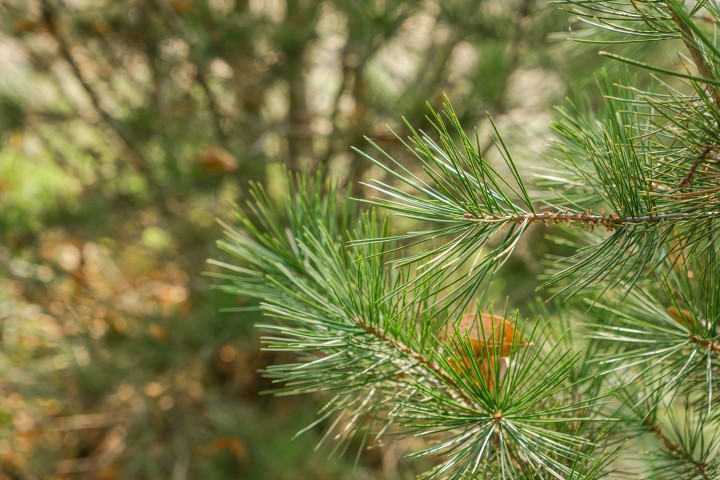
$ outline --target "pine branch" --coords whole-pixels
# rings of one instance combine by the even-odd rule
[[[592,228],[602,225],[608,231],[628,225],[651,224],[667,222],[699,220],[708,221],[720,217],[720,211],[712,211],[697,213],[668,213],[652,215],[630,216],[621,216],[617,214],[601,215],[593,215],[590,210],[584,213],[569,213],[561,212],[553,213],[549,212],[514,215],[496,216],[484,214],[481,219],[470,213],[463,214],[463,218],[473,222],[487,223],[510,222],[526,224],[526,223],[561,224],[570,225],[574,223],[582,224]]]
[[[418,366],[424,368],[427,372],[431,374],[428,378],[434,381],[435,385],[441,387],[448,386],[452,387],[452,393],[454,398],[463,402],[464,406],[468,408],[477,408],[474,399],[464,394],[464,390],[450,377],[446,373],[430,360],[402,343],[365,322],[361,318],[356,318],[357,323],[365,328],[366,332],[380,341],[389,345],[403,357],[414,360]],[[460,399],[457,397],[465,397]]]
[[[588,479],[603,475],[620,429],[607,424],[620,420],[629,432],[654,434],[667,454],[656,470],[668,478],[679,473],[711,478],[720,463],[715,444],[720,433],[706,435],[715,420],[720,318],[720,224],[720,198],[715,194],[720,173],[715,162],[705,162],[716,144],[718,105],[713,96],[715,80],[698,67],[699,77],[614,53],[622,61],[688,82],[663,86],[663,93],[618,87],[603,79],[604,108],[589,113],[564,111],[558,125],[561,173],[545,176],[550,195],[531,194],[501,135],[494,129],[503,169],[487,161],[478,138],[467,134],[449,103],[440,112],[430,111],[431,133],[419,131],[406,122],[409,138],[401,141],[422,169],[414,171],[376,146],[380,159],[361,154],[386,172],[385,181],[367,181],[381,195],[368,202],[415,221],[415,230],[392,236],[374,212],[360,219],[341,209],[334,189],[322,195],[300,175],[281,212],[257,189],[248,215],[238,215],[243,231],[230,230],[224,248],[243,263],[223,276],[228,291],[259,299],[265,314],[278,321],[264,325],[267,347],[296,353],[298,362],[269,368],[267,374],[284,384],[283,393],[335,391],[322,415],[346,425],[340,438],[377,431],[427,437],[430,442],[412,455],[437,455],[438,463],[422,478],[582,478],[588,465]],[[516,322],[506,354],[482,332],[473,337],[461,327],[472,299],[482,304],[490,282],[532,224],[575,226],[561,241],[574,252],[558,258],[560,267],[549,271],[549,281],[587,301],[587,349],[557,340],[538,327],[526,329]],[[687,13],[673,2],[578,2],[588,23],[641,42],[682,38],[710,63],[717,48],[691,21],[701,5]],[[674,430],[664,431],[656,417],[663,404]],[[492,313],[477,312],[476,317],[495,325]],[[686,414],[684,422],[672,416],[677,404]]]
[[[666,3],[672,19],[675,24],[682,34],[682,39],[693,60],[699,73],[703,78],[710,79],[714,78],[713,72],[698,44],[695,40],[692,29],[680,15],[682,7],[672,0],[668,0]],[[720,106],[720,95],[714,86],[708,84],[708,88],[716,106]]]
[[[339,440],[348,441],[353,434],[370,435],[401,429],[397,434],[430,436],[436,442],[415,455],[440,455],[440,465],[428,473],[427,479],[473,473],[495,458],[502,458],[504,478],[517,478],[520,471],[536,471],[561,479],[573,472],[572,463],[592,464],[590,453],[599,447],[574,425],[596,421],[592,412],[602,397],[568,398],[565,393],[578,357],[557,342],[553,344],[538,330],[516,331],[506,348],[494,348],[485,337],[484,349],[477,350],[469,336],[450,328],[451,336],[437,334],[441,324],[453,325],[454,319],[436,315],[432,297],[418,296],[405,288],[412,268],[390,269],[394,248],[386,243],[364,243],[347,249],[346,240],[387,234],[386,227],[380,228],[373,214],[354,219],[348,210],[338,216],[342,200],[337,200],[334,188],[323,195],[302,176],[291,182],[293,190],[286,200],[284,219],[260,188],[253,191],[252,216],[240,213],[238,218],[245,231],[230,229],[222,247],[243,263],[242,268],[216,262],[230,273],[217,275],[228,292],[262,300],[262,310],[277,321],[261,326],[269,334],[262,338],[269,349],[296,352],[299,362],[268,367],[266,375],[285,384],[277,393],[292,394],[331,391],[336,394],[325,407],[322,419],[335,414]],[[511,368],[507,365],[507,355],[512,358]],[[521,349],[522,342],[534,344]]]
[[[650,190],[655,167],[650,162],[651,140],[631,141],[643,127],[636,126],[637,116],[614,100],[610,104],[608,122],[600,129],[581,124],[568,114],[568,123],[557,130],[578,146],[578,150],[563,150],[578,179],[555,179],[555,184],[587,185],[593,192],[577,198],[559,197],[566,206],[549,199],[543,202],[557,210],[538,213],[500,136],[498,146],[512,175],[505,179],[494,170],[462,129],[451,107],[446,106],[442,116],[432,111],[438,142],[421,132],[414,132],[407,145],[422,163],[427,177],[421,178],[390,158],[393,169],[376,159],[370,159],[409,189],[402,189],[388,182],[367,183],[386,196],[370,202],[402,215],[428,224],[441,223],[437,228],[399,236],[394,240],[411,240],[410,247],[448,236],[447,242],[399,261],[398,266],[420,261],[431,288],[421,296],[443,293],[445,305],[467,305],[467,301],[507,259],[528,227],[534,223],[571,225],[579,224],[589,228],[601,227],[615,234],[608,238],[584,239],[591,244],[564,262],[570,265],[541,286],[547,286],[578,274],[582,277],[573,284],[571,294],[599,281],[616,282],[628,275],[638,278],[662,259],[655,254],[670,240],[687,251],[709,249],[716,234],[719,202],[708,196],[707,180],[702,181],[694,192],[655,192]],[[589,206],[601,202],[619,213],[593,214]],[[488,248],[491,237],[505,235],[494,248]],[[578,159],[584,151],[591,156],[589,166]],[[463,279],[457,275],[471,264]],[[705,227],[710,229],[710,234],[698,234]]]
[[[708,411],[714,407],[713,394],[718,368],[717,324],[719,319],[717,300],[720,289],[717,281],[718,261],[713,252],[689,259],[667,260],[661,267],[640,282],[639,288],[631,290],[622,283],[619,291],[627,290],[625,294],[607,293],[602,298],[588,303],[592,305],[589,337],[604,344],[602,351],[596,354],[596,361],[614,372],[623,372],[625,378],[636,378],[651,389],[649,395],[656,395],[659,402],[664,394],[674,395],[678,392],[692,393],[696,398],[704,398]],[[654,296],[648,292],[656,290],[661,290]],[[649,410],[655,409],[657,405],[650,405]]]
[[[711,477],[709,477],[706,471],[708,464],[698,460],[693,456],[691,452],[686,451],[680,444],[672,440],[662,429],[658,424],[654,423],[650,417],[646,417],[642,424],[659,440],[660,440],[664,448],[672,455],[685,462],[692,464],[697,472],[703,480],[710,480]]]

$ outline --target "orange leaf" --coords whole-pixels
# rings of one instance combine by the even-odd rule
[[[500,356],[500,380],[504,377],[509,363],[505,357],[509,356],[514,344],[517,348],[526,346],[527,342],[521,339],[520,335],[512,324],[501,317],[483,313],[479,315],[469,313],[463,315],[457,322],[448,324],[445,330],[438,332],[440,340],[468,339],[473,349],[477,362],[479,375],[490,390],[494,390],[496,377],[496,354]],[[459,372],[472,372],[470,359],[462,351],[462,364],[458,364],[454,361],[449,361],[452,368]]]
[[[524,347],[528,343],[521,339],[520,335],[512,324],[501,317],[483,313],[479,317],[471,312],[462,316],[458,322],[448,324],[445,330],[440,332],[439,336],[441,339],[468,338],[476,355],[480,357],[487,357],[488,353],[492,354],[499,350],[501,358],[509,356],[513,345]]]

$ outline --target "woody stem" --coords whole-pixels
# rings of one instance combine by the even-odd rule
[[[712,211],[697,213],[673,213],[641,215],[637,216],[597,215],[589,213],[567,213],[563,212],[553,213],[549,212],[506,215],[483,215],[479,217],[472,214],[466,214],[462,217],[470,221],[485,223],[501,222],[514,222],[518,223],[527,222],[580,223],[597,225],[598,224],[611,228],[615,228],[627,225],[632,225],[652,223],[661,223],[665,221],[682,220],[689,220],[702,218],[709,219],[720,218],[720,211]]]

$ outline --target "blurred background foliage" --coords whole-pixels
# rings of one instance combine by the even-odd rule
[[[271,387],[256,371],[279,359],[259,350],[251,315],[241,312],[243,304],[218,293],[201,273],[210,268],[204,260],[220,256],[213,243],[221,235],[215,219],[229,219],[234,202],[242,204],[248,179],[263,182],[276,197],[284,191],[282,169],[320,171],[346,186],[383,175],[350,151],[351,145],[366,149],[365,134],[398,159],[408,156],[387,126],[404,135],[403,115],[416,127],[427,126],[425,101],[437,108],[447,93],[464,125],[489,132],[486,111],[492,115],[519,162],[531,166],[548,147],[551,106],[568,93],[568,85],[580,86],[599,65],[592,46],[572,49],[553,40],[577,34],[570,17],[542,0],[501,0],[0,0],[0,445],[0,479],[181,479],[411,478],[414,472],[402,462],[403,443],[365,452],[359,460],[312,451],[324,430],[319,424],[294,441],[292,435],[311,422],[320,403],[314,398],[271,398],[258,393]],[[531,295],[537,256],[515,255],[496,287],[516,305]],[[492,140],[481,140],[484,150],[493,157]]]

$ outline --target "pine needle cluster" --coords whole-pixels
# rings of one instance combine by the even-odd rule
[[[565,6],[590,26],[578,40],[615,46],[629,44],[632,56],[602,52],[636,74],[622,82],[602,78],[603,106],[590,109],[570,104],[559,109],[554,163],[529,187],[499,131],[493,132],[503,169],[490,163],[476,134],[467,134],[450,103],[428,115],[432,131],[410,130],[404,144],[420,165],[417,170],[376,148],[377,155],[360,153],[384,172],[384,178],[366,182],[379,193],[367,209],[340,196],[334,187],[303,175],[290,176],[292,189],[281,206],[275,205],[260,186],[253,186],[253,201],[237,213],[238,227],[229,227],[220,247],[236,259],[220,276],[227,292],[257,299],[269,322],[261,327],[267,349],[294,352],[295,363],[271,366],[265,373],[280,384],[276,394],[320,393],[327,400],[316,421],[327,426],[327,441],[336,449],[356,448],[413,436],[425,439],[413,456],[431,457],[432,466],[420,478],[655,478],[716,478],[720,469],[717,404],[720,345],[720,228],[720,93],[720,47],[717,40],[720,7],[714,2],[650,1],[626,2],[573,1]],[[531,227],[539,223],[557,233],[568,254],[552,258],[538,291],[548,303],[539,303],[531,321],[490,306],[487,287]],[[659,43],[679,58],[674,69],[644,61],[648,45]],[[417,231],[397,233],[391,222],[400,215],[421,226]]]

